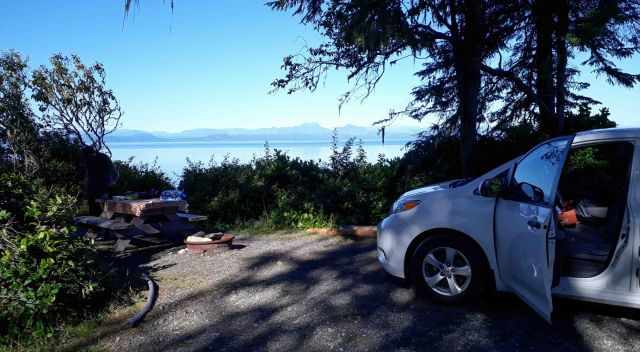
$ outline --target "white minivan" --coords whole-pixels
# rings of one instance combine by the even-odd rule
[[[403,194],[394,204],[389,215],[378,226],[378,259],[386,271],[395,276],[411,280],[418,290],[434,300],[446,303],[456,303],[478,294],[488,288],[515,293],[549,322],[551,318],[553,295],[622,306],[640,308],[640,227],[638,222],[640,213],[640,129],[606,129],[581,132],[571,136],[556,138],[540,144],[524,155],[504,164],[476,179],[447,182],[418,189]]]

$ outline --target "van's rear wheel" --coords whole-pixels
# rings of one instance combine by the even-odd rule
[[[445,303],[458,303],[479,295],[485,285],[487,269],[483,259],[483,255],[477,247],[467,239],[461,237],[444,235],[430,237],[425,240],[416,251],[412,259],[412,278],[418,292],[438,302]]]

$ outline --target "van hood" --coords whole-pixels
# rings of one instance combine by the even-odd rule
[[[415,197],[438,191],[448,191],[452,189],[451,185],[462,180],[460,179],[455,179],[423,187],[413,190],[407,192],[402,195],[400,199],[411,197]]]

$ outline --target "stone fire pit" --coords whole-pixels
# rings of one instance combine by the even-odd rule
[[[210,234],[205,237],[195,236],[189,236],[185,241],[186,247],[189,252],[194,253],[202,253],[211,251],[220,248],[230,248],[235,237],[230,234]]]

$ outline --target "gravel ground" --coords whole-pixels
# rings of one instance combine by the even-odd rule
[[[115,314],[100,327],[93,339],[70,346],[73,350],[89,347],[117,351],[284,351],[293,350],[316,351],[364,351],[379,350],[412,351],[424,350],[435,351],[513,351],[518,350],[547,351],[560,350],[617,351],[640,350],[640,316],[637,311],[566,301],[556,302],[557,312],[553,325],[549,325],[515,298],[507,295],[463,307],[440,306],[415,297],[413,291],[386,275],[376,261],[375,241],[355,241],[297,235],[293,236],[245,238],[235,241],[247,247],[217,253],[210,256],[168,253],[155,256],[147,265],[160,285],[159,298],[154,309],[138,328],[122,329],[123,314]]]

